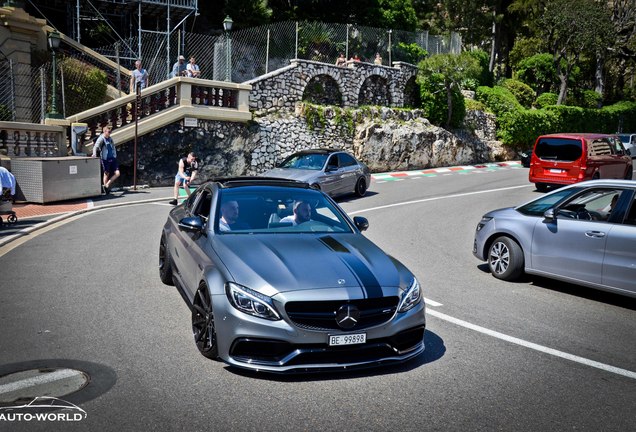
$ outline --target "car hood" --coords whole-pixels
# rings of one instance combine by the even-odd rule
[[[215,235],[211,245],[217,253],[236,283],[272,296],[278,293],[302,290],[345,288],[360,289],[363,296],[372,297],[382,296],[382,287],[405,287],[410,283],[413,276],[401,263],[386,254],[369,240],[359,234],[241,234],[229,235]]]
[[[315,170],[302,169],[286,168],[275,168],[265,172],[261,175],[268,177],[273,177],[289,179],[298,181],[307,182],[315,178],[320,175],[321,171]]]

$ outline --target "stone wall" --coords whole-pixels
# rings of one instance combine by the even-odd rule
[[[494,131],[494,117],[486,114],[471,114],[471,127],[464,130],[451,132],[431,124],[424,116],[422,111],[374,107],[345,111],[336,107],[322,107],[321,121],[307,122],[304,105],[298,104],[294,112],[281,111],[256,118],[248,124],[199,120],[198,127],[188,128],[176,123],[141,137],[138,144],[138,184],[171,186],[177,170],[177,160],[194,150],[202,163],[199,175],[203,179],[217,177],[258,174],[273,167],[287,156],[299,150],[321,147],[343,149],[351,152],[376,172],[417,169],[485,162],[507,157],[498,142],[492,140]],[[118,150],[123,185],[132,184],[133,144],[128,142]]]
[[[405,94],[405,90],[411,88],[408,84],[416,79],[417,67],[404,63],[396,63],[394,67],[381,66],[362,62],[355,62],[346,67],[339,67],[323,63],[306,60],[292,60],[291,65],[247,82],[253,87],[250,97],[250,109],[258,115],[274,112],[281,109],[292,111],[297,103],[302,101],[308,85],[315,83],[318,76],[324,82],[327,78],[335,84],[340,94],[340,106],[350,108],[369,103],[376,103],[375,99],[369,96],[369,92],[377,88],[379,82],[383,84],[382,92],[378,93],[382,103],[386,102],[395,107],[405,107],[405,101],[413,100],[413,95]]]

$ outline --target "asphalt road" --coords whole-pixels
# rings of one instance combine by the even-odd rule
[[[367,198],[340,200],[348,213],[367,217],[371,223],[366,235],[413,270],[422,284],[428,302],[426,352],[416,360],[400,366],[366,371],[284,377],[242,372],[200,356],[192,340],[189,310],[176,290],[160,283],[157,269],[159,233],[170,207],[159,202],[90,212],[43,231],[11,250],[0,250],[0,376],[26,368],[63,367],[85,371],[91,378],[87,388],[62,398],[83,408],[88,416],[80,422],[0,422],[0,430],[188,431],[384,431],[567,430],[590,431],[628,431],[636,425],[636,302],[631,299],[534,277],[512,284],[494,279],[471,253],[473,231],[482,214],[490,209],[518,204],[537,196],[524,169],[504,169],[478,174],[452,174],[373,184]]]

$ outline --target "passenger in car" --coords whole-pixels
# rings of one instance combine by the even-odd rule
[[[237,201],[233,200],[222,203],[221,208],[221,217],[219,220],[219,231],[228,231],[245,229],[249,229],[249,227],[246,223],[238,221],[239,213],[239,205]]]
[[[295,202],[293,208],[293,215],[286,216],[280,220],[280,223],[289,223],[291,222],[293,226],[299,225],[300,224],[311,220],[311,205],[307,201],[299,200]]]

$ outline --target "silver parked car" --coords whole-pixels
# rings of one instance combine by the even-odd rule
[[[485,214],[477,225],[472,253],[479,259],[487,262],[493,276],[505,280],[514,280],[524,272],[636,297],[636,181],[626,180],[592,180],[563,187],[518,207],[495,210]]]
[[[636,133],[622,133],[617,135],[622,142],[625,149],[629,151],[632,158],[636,158]]]
[[[212,181],[201,185],[186,201],[171,211],[162,232],[159,251],[160,277],[164,283],[177,286],[191,309],[194,339],[199,351],[208,358],[218,358],[234,366],[262,371],[279,372],[364,367],[409,360],[424,351],[425,307],[419,282],[408,269],[361,234],[369,225],[363,217],[349,218],[329,196],[305,183],[281,179],[249,177]]]
[[[288,157],[277,167],[262,174],[264,176],[297,180],[317,186],[332,197],[353,193],[360,197],[364,196],[370,184],[371,178],[370,172],[367,166],[359,161],[353,156],[347,152],[328,149],[314,149],[301,151],[293,154]]]

